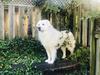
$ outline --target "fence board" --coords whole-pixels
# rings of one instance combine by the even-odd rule
[[[83,34],[81,35],[83,35],[82,42],[84,47],[85,46],[86,48],[87,44],[87,20],[86,17],[83,21],[83,32],[82,30]]]
[[[94,75],[100,75],[100,38],[98,38],[97,41],[97,45],[96,50],[97,48],[96,53],[96,74]]]
[[[37,22],[40,20],[41,20],[41,10],[38,8],[33,8],[32,17],[32,37],[36,37],[37,39],[37,34],[38,34],[36,30],[36,26],[35,28]]]
[[[19,36],[21,37],[24,37],[24,25],[23,27],[24,21],[24,12],[25,8],[23,7],[19,7],[20,16],[19,21],[20,19],[20,23],[19,30],[20,28],[19,34],[20,32]]]
[[[1,3],[0,6],[0,12],[3,12],[1,13],[0,14],[0,39],[4,39],[4,7]]]
[[[95,57],[96,59],[95,54],[95,41],[93,33],[94,27],[94,20],[95,19],[91,18],[91,25],[90,29],[91,27],[90,38],[91,36],[90,41],[90,75],[95,75]]]
[[[33,13],[32,8],[31,6],[28,12],[29,17],[28,22],[28,36],[32,36],[32,11]]]
[[[15,15],[15,7],[11,5],[9,5],[8,10],[9,23],[9,39],[11,39],[15,37],[15,17],[14,19]]]
[[[18,32],[20,31],[19,26],[20,26],[19,21],[20,14],[19,13],[19,8],[17,7],[15,7],[15,36],[19,36],[20,33]]]

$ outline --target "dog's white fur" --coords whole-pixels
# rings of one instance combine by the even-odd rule
[[[65,31],[59,31],[54,28],[53,25],[52,26],[48,20],[40,20],[37,24],[36,26],[38,30],[38,37],[40,41],[46,50],[46,51],[48,58],[48,59],[44,61],[50,64],[53,64],[56,58],[57,54],[57,49],[60,48],[61,48],[61,49],[63,53],[62,59],[63,58],[67,57],[66,56],[66,47],[71,53],[72,54],[73,54],[75,46],[75,40],[73,34],[70,32],[65,33],[67,32]]]

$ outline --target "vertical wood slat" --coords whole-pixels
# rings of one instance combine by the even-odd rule
[[[10,37],[8,37],[9,35],[9,20],[8,11],[8,7],[4,6],[4,35],[5,39]]]
[[[9,5],[8,10],[9,23],[9,39],[11,39],[15,37],[15,17],[14,19],[15,15],[15,7],[13,5]]]
[[[35,24],[36,26],[36,21],[35,14],[36,16],[35,8],[33,8],[32,13],[32,35],[33,39],[35,36],[35,30],[36,32]]]
[[[85,17],[83,20],[83,31],[81,32],[83,32],[82,36],[83,34],[82,42],[83,44],[82,45],[86,47],[87,45],[87,19]]]
[[[98,38],[96,44],[97,45],[96,50],[96,74],[94,75],[100,75],[100,38]]]
[[[54,25],[59,31],[62,27],[60,26],[60,20],[63,21],[62,18],[60,18],[61,17],[59,13],[57,14],[54,13],[54,15],[52,14],[52,18],[53,20],[52,23],[53,23],[53,21],[56,21],[56,23],[54,22]],[[54,18],[54,16],[56,17]],[[53,19],[54,18],[54,19]],[[54,19],[55,19],[55,20]],[[55,25],[56,25],[56,26]]]
[[[87,47],[91,46],[90,45],[90,26],[91,22],[90,24],[90,18],[88,18],[87,21]]]
[[[18,7],[18,17],[17,15],[18,23],[18,37],[20,37],[20,10],[19,12],[20,9]]]
[[[19,20],[20,15],[19,12],[19,8],[17,7],[15,7],[15,11],[16,9],[15,14],[15,36],[18,36],[19,37],[20,32],[19,25],[20,27]]]
[[[41,10],[40,9],[35,7],[34,9],[33,7],[32,18],[32,37],[35,38],[33,37],[37,38],[37,34],[38,34],[36,30],[36,25],[39,20],[41,20]]]
[[[94,20],[95,19],[91,18],[91,23],[90,30],[91,28],[90,34],[90,38],[91,36],[90,41],[90,75],[95,75],[95,57],[96,59],[95,54],[95,41],[93,33],[94,27]]]
[[[23,29],[24,27],[24,37],[28,37],[28,27],[29,21],[28,22],[29,18],[29,17],[25,12],[24,17],[23,27],[24,25]]]
[[[4,6],[1,2],[0,4],[0,13],[1,11],[0,16],[0,39],[4,39]]]
[[[79,16],[80,18],[79,13],[80,15],[79,11],[79,7],[78,6],[75,10],[74,8],[74,23],[73,21],[74,25],[74,32],[73,32],[75,36],[75,38],[77,41],[78,43],[79,39],[79,33],[78,35],[79,31],[78,33],[79,21]]]
[[[29,13],[28,18],[28,36],[32,36],[32,8],[31,6],[28,12]]]
[[[79,15],[78,20],[78,43],[81,44],[81,4],[78,8],[78,17]]]
[[[23,21],[24,23],[24,7],[19,7],[20,16],[19,19],[20,22],[19,31],[20,29],[19,34],[20,32],[19,37],[22,37],[23,39],[24,35],[24,28],[23,23],[24,25]]]
[[[51,25],[53,20],[52,19],[53,17],[51,12],[50,14],[50,21]]]
[[[78,30],[78,43],[81,44],[81,34],[80,36],[81,30],[80,31],[81,28],[81,18],[80,20],[81,16],[81,6],[79,6],[79,18],[78,25],[79,23]]]

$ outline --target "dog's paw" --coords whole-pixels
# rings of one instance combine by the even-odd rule
[[[66,56],[62,56],[62,59],[66,58]]]
[[[49,61],[48,64],[53,64],[55,62],[53,61]]]
[[[51,61],[47,59],[47,60],[44,61],[49,64],[53,64],[54,62],[55,61]]]
[[[49,62],[51,60],[48,59],[46,60],[45,61],[45,62]]]

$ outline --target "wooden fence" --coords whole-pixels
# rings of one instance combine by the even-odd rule
[[[60,12],[59,13],[47,12],[49,11],[45,12],[45,11],[38,8],[39,7],[34,7],[30,5],[12,5],[14,4],[8,5],[4,5],[2,2],[0,5],[0,13],[1,11],[0,18],[0,27],[1,25],[0,32],[0,39],[7,39],[5,38],[11,39],[17,37],[29,37],[27,36],[37,37],[36,29],[35,26],[38,20],[39,21],[41,19],[49,19],[52,24],[53,24],[56,29],[61,30],[69,29],[73,32],[76,39],[79,44],[81,44],[81,45],[86,47],[90,45],[89,40],[90,42],[90,27],[91,23],[90,22],[90,18],[86,18],[82,17],[82,15],[81,11],[82,7],[78,7],[74,9],[74,13],[72,13],[72,16],[68,15],[67,12],[62,12],[64,13]]]
[[[32,35],[34,38],[35,34],[34,36],[35,32],[35,28],[34,30],[36,24],[39,19],[41,19],[41,10],[38,8],[31,6],[29,6],[25,5],[27,6],[20,5],[22,6],[10,5],[5,5],[1,3],[0,6],[0,13],[1,11],[0,16],[0,39],[4,39],[7,38],[11,39],[17,36],[20,37],[27,37],[28,35],[28,30],[30,30],[29,27],[31,28]]]

